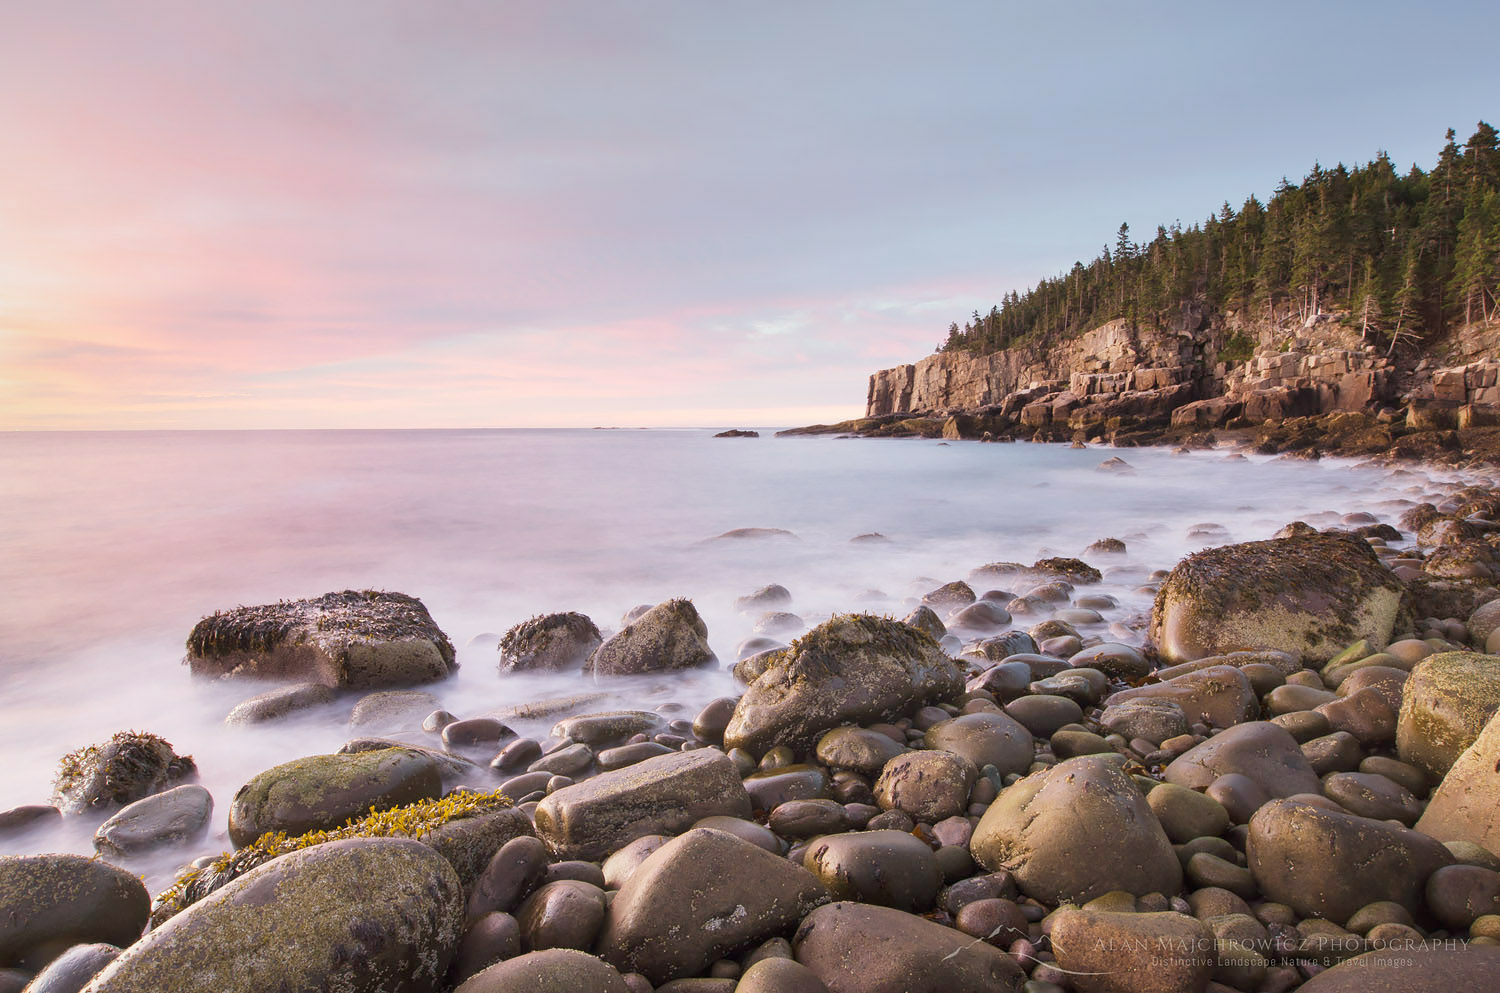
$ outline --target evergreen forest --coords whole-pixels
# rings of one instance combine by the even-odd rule
[[[1393,347],[1399,341],[1422,341],[1458,325],[1496,317],[1500,278],[1500,134],[1484,121],[1461,147],[1451,128],[1430,172],[1416,167],[1399,176],[1385,152],[1367,164],[1326,169],[1316,164],[1299,185],[1283,180],[1265,204],[1252,195],[1236,212],[1228,203],[1200,224],[1159,226],[1150,241],[1136,242],[1125,223],[1097,258],[1021,293],[1011,292],[985,315],[976,311],[962,327],[954,322],[939,350],[964,350],[985,354],[1030,341],[1046,341],[1079,333],[1123,317],[1142,327],[1165,327],[1189,300],[1223,314],[1236,313],[1244,320],[1282,321],[1339,311],[1370,342]]]

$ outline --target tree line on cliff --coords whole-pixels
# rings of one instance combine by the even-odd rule
[[[1028,341],[1070,336],[1122,317],[1142,327],[1166,328],[1185,302],[1200,302],[1217,311],[1273,321],[1343,310],[1368,341],[1388,344],[1436,335],[1456,322],[1467,324],[1495,317],[1500,286],[1500,134],[1484,121],[1461,147],[1452,128],[1430,172],[1416,166],[1400,176],[1384,151],[1368,164],[1325,169],[1316,164],[1299,185],[1283,179],[1266,204],[1251,195],[1237,212],[1228,203],[1200,224],[1159,226],[1152,240],[1136,243],[1125,223],[1097,258],[1021,293],[1011,292],[987,314],[976,312],[962,327],[954,322],[939,350],[989,353]]]

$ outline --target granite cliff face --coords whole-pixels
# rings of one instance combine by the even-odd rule
[[[1500,326],[1475,325],[1418,351],[1405,351],[1393,358],[1367,343],[1337,315],[1321,314],[1295,326],[1226,322],[1187,307],[1168,329],[1138,329],[1123,319],[1110,322],[1077,337],[1040,345],[1030,344],[987,355],[945,351],[870,376],[866,418],[969,416],[982,430],[1009,429],[1027,436],[1109,438],[1139,429],[1168,428],[1188,432],[1345,412],[1402,420],[1416,429],[1450,429],[1500,424]]]

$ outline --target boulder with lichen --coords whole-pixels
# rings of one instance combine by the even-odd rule
[[[321,830],[290,836],[283,832],[265,834],[247,846],[222,854],[204,866],[188,868],[168,889],[156,897],[151,916],[153,928],[264,863],[290,853],[332,842],[356,838],[408,838],[423,842],[447,859],[466,887],[476,880],[496,850],[513,838],[534,833],[529,820],[501,791],[477,792],[461,788],[441,798],[372,813],[330,830]]]
[[[790,648],[772,657],[765,671],[752,683],[739,701],[725,733],[725,745],[759,754],[778,744],[798,749],[810,747],[822,733],[842,724],[886,720],[926,703],[955,698],[963,692],[963,677],[958,667],[927,633],[894,619],[852,614],[836,616],[795,641]]]
[[[449,862],[428,846],[407,838],[349,838],[299,850],[257,867],[136,941],[88,984],[90,993],[196,993],[257,993],[268,990],[337,990],[343,993],[431,993],[441,988],[462,932],[465,902],[461,882]]]
[[[690,600],[678,598],[656,605],[628,624],[594,651],[584,665],[585,671],[600,675],[628,675],[693,668],[713,663],[717,659],[708,643],[706,626]]]
[[[1375,651],[1385,647],[1403,614],[1403,586],[1362,539],[1340,534],[1318,533],[1216,547],[1189,556],[1177,564],[1158,592],[1151,615],[1150,637],[1167,663],[1178,663],[1240,650],[1267,648],[1285,651],[1312,663],[1326,661],[1355,640],[1366,639]]]

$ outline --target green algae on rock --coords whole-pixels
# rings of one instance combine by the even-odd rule
[[[459,789],[439,799],[428,800],[363,816],[333,830],[319,830],[291,837],[283,832],[264,834],[250,845],[223,854],[207,867],[189,870],[178,877],[172,887],[157,896],[151,915],[152,926],[158,926],[178,913],[260,865],[284,855],[323,844],[354,838],[408,838],[423,842],[449,860],[466,886],[481,873],[490,856],[509,839],[533,833],[528,820],[501,791],[481,792]]]
[[[751,684],[736,707],[724,736],[726,748],[744,748],[757,755],[778,744],[798,749],[811,747],[822,733],[845,723],[857,724],[887,719],[921,704],[958,697],[964,686],[958,667],[928,634],[900,621],[865,614],[838,615],[819,626],[770,659],[767,669]]]
[[[454,647],[418,598],[395,592],[345,590],[306,600],[288,601],[218,612],[199,621],[188,637],[186,664],[197,675],[294,678],[333,687],[364,688],[407,685],[442,679],[457,669]]]
[[[1386,646],[1402,613],[1404,587],[1362,539],[1350,535],[1316,533],[1210,548],[1179,561],[1158,592],[1151,613],[1150,637],[1167,663],[1179,663],[1240,650],[1269,648],[1288,652],[1310,662],[1325,662],[1349,643],[1364,637],[1376,651]]]
[[[236,792],[229,813],[229,836],[236,847],[250,844],[263,834],[280,831],[300,835],[315,830],[335,827],[369,810],[386,809],[438,797],[442,791],[442,775],[437,761],[417,750],[391,748],[347,754],[317,755],[296,759],[258,774]]]
[[[68,813],[123,806],[164,790],[196,775],[196,766],[191,756],[178,756],[169,742],[154,734],[125,730],[114,735],[109,741],[75,750],[61,758],[54,783],[53,803]]]
[[[294,852],[253,870],[169,920],[127,949],[85,988],[92,993],[242,993],[290,989],[331,993],[432,993],[440,987],[463,930],[464,900],[461,882],[449,862],[425,844],[402,838],[349,838]]]

